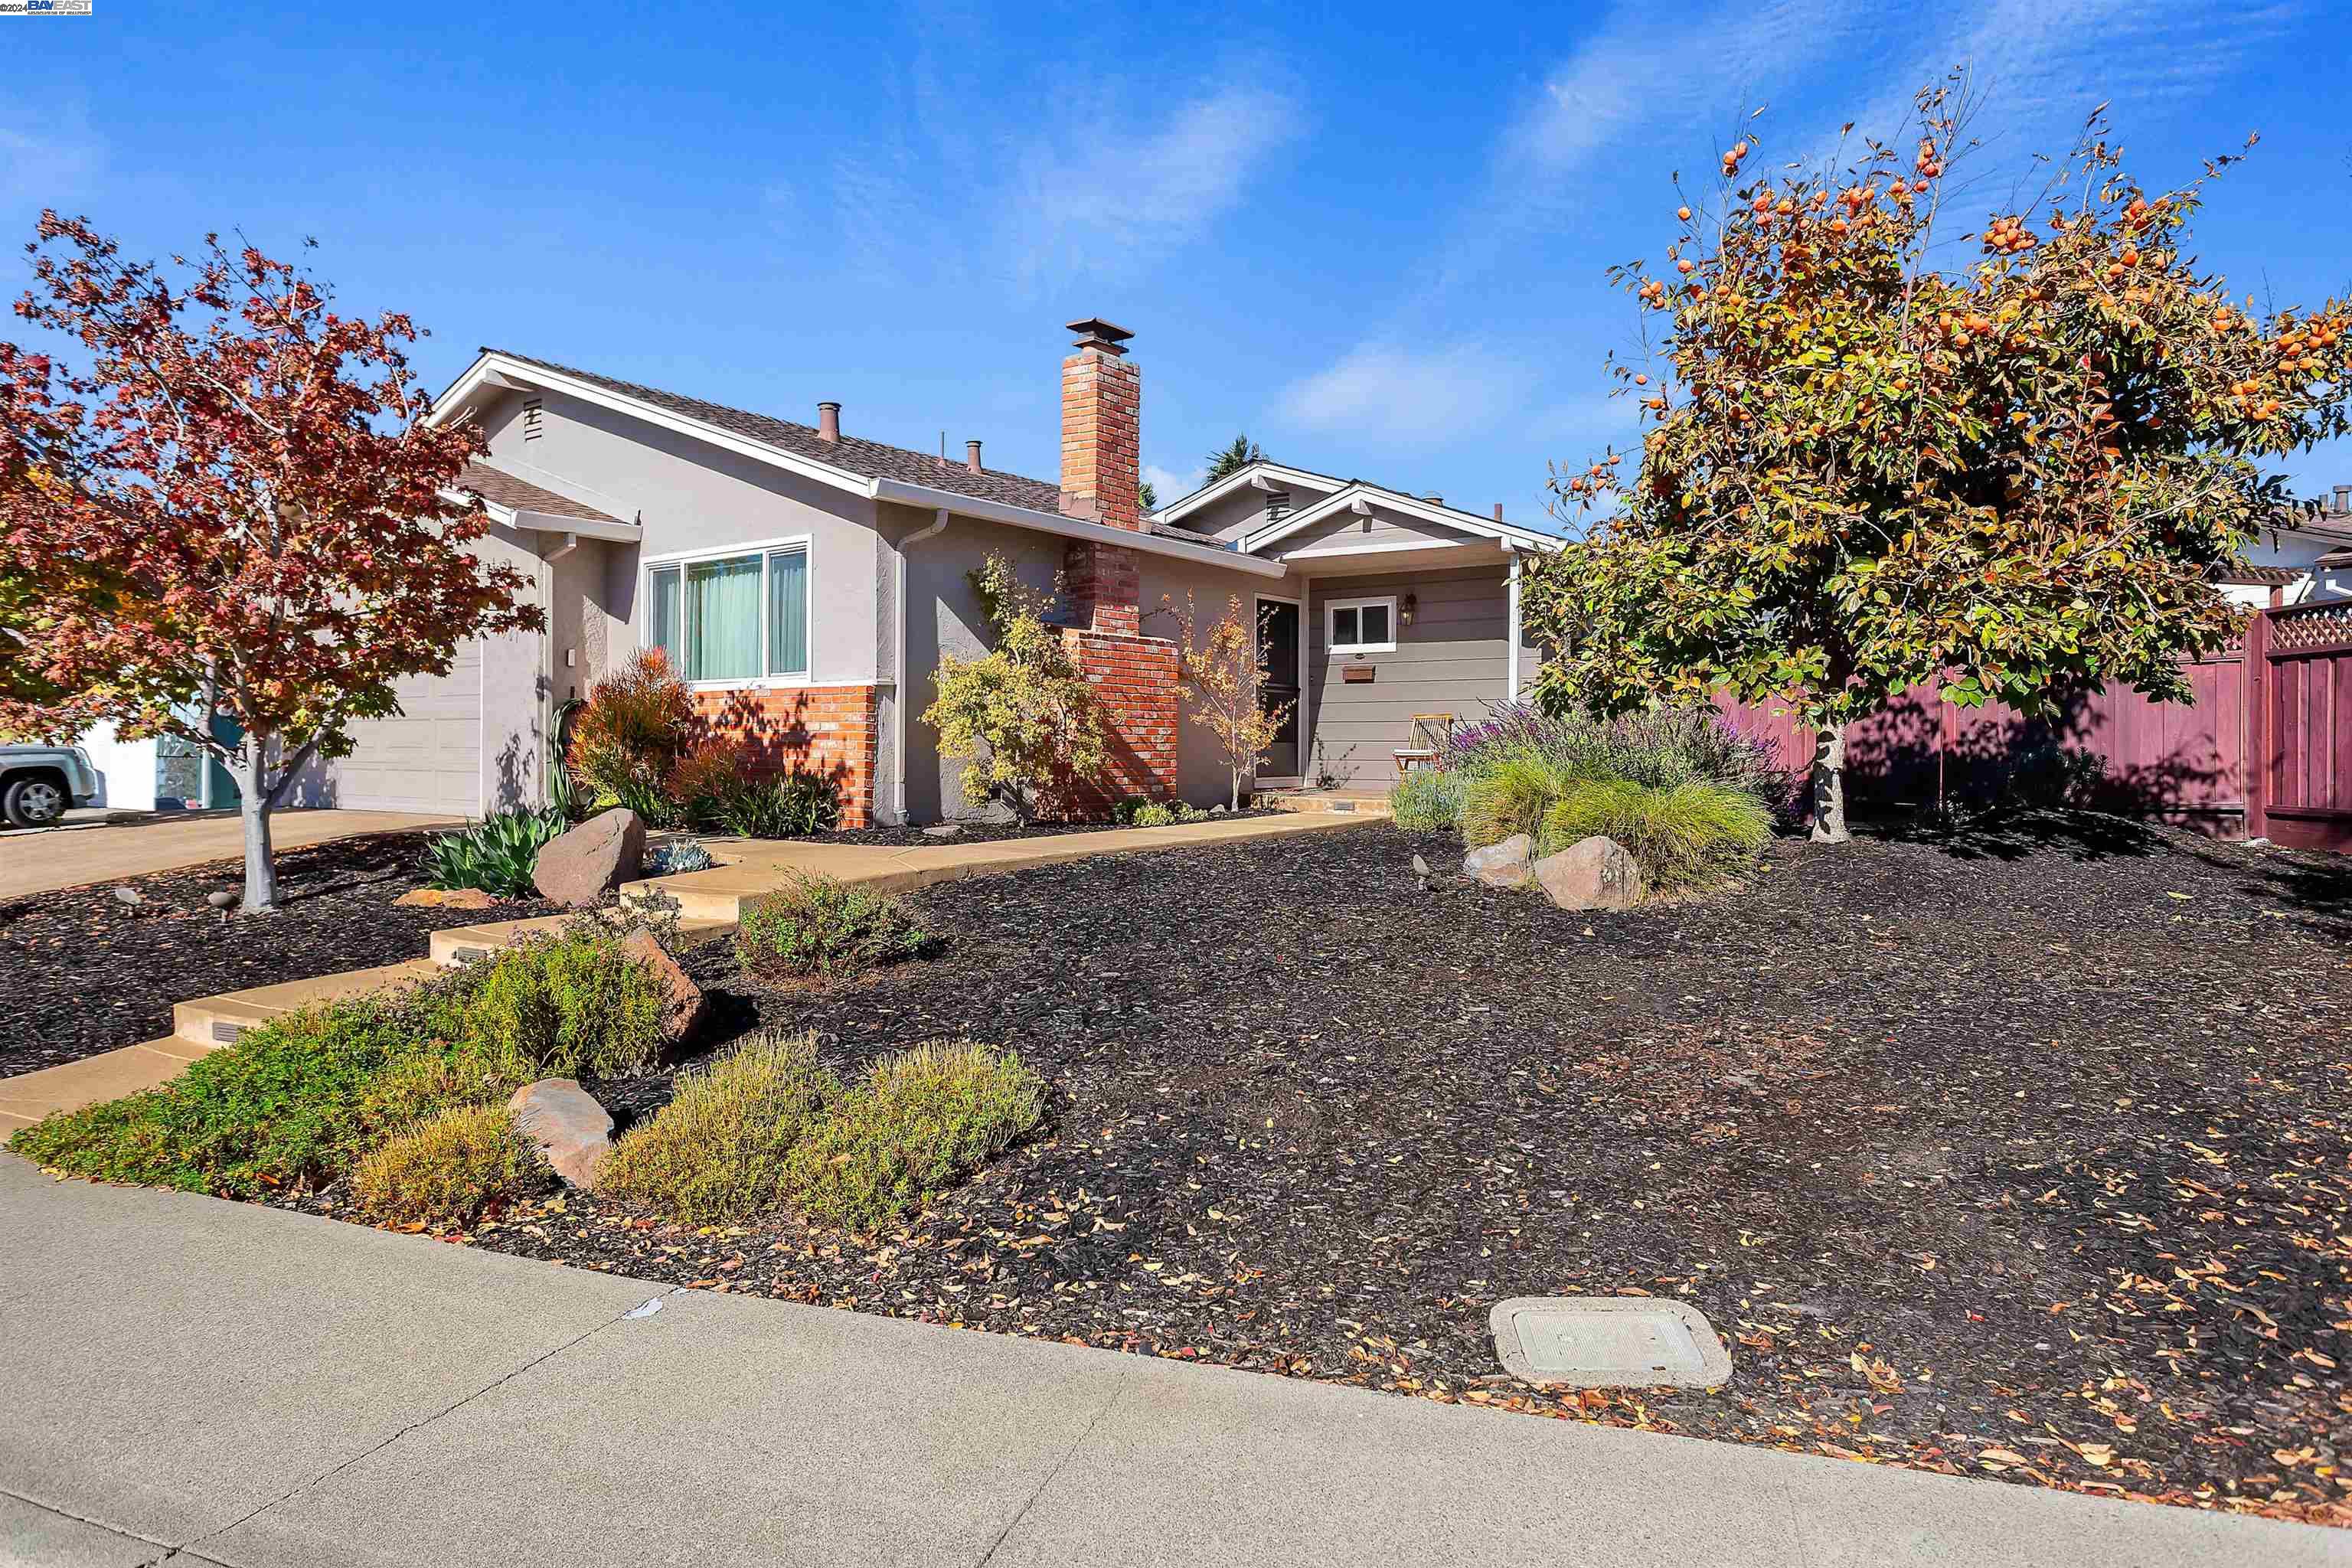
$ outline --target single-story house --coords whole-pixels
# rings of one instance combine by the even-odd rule
[[[540,799],[547,783],[556,712],[638,647],[664,647],[713,724],[742,735],[773,766],[816,770],[838,784],[845,824],[929,822],[966,814],[958,770],[923,721],[940,654],[982,652],[987,623],[967,574],[992,552],[1011,559],[1026,584],[1061,594],[1067,635],[1109,719],[1113,795],[1216,804],[1229,785],[1212,735],[1187,716],[1168,603],[1193,602],[1205,626],[1236,595],[1261,618],[1276,700],[1297,700],[1256,784],[1386,787],[1426,713],[1473,719],[1532,678],[1536,657],[1517,632],[1516,577],[1524,556],[1559,546],[1553,535],[1370,483],[1259,462],[1150,515],[1139,509],[1140,383],[1124,329],[1089,319],[1062,366],[1062,466],[1054,482],[986,468],[975,439],[958,461],[847,434],[838,404],[819,403],[814,424],[795,423],[487,348],[438,401],[433,418],[478,423],[488,447],[463,478],[491,514],[483,552],[525,569],[550,622],[546,634],[476,639],[448,674],[404,681],[398,715],[356,725],[352,753],[331,766],[322,796],[346,807],[476,814]]]
[[[2262,608],[2352,596],[2352,485],[2338,485],[2311,510],[2289,512],[2261,531],[2241,567],[2216,579],[2222,594],[2235,603]]]

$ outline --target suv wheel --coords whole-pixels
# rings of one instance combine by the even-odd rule
[[[32,773],[11,779],[0,793],[0,812],[13,826],[26,828],[47,826],[60,819],[70,803],[63,784],[50,773]]]

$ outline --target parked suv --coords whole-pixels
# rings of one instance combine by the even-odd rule
[[[12,827],[40,827],[57,823],[69,807],[99,804],[100,780],[89,755],[81,748],[33,745],[0,745],[0,814]]]

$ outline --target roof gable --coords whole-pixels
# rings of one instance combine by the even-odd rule
[[[1511,548],[1556,552],[1566,542],[1560,538],[1355,479],[1318,502],[1242,537],[1236,543],[1245,552],[1257,553],[1289,537],[1352,510],[1376,507],[1467,535],[1494,539]]]

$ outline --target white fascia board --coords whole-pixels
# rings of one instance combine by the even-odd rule
[[[1490,545],[1496,555],[1513,551],[1510,542],[1494,540],[1424,540],[1376,543],[1338,548],[1310,548],[1281,553],[1276,559],[1290,563],[1433,550],[1471,549]]]
[[[804,458],[644,401],[535,365],[524,364],[493,353],[480,356],[437,403],[430,420],[437,424],[446,414],[464,406],[472,394],[484,384],[506,387],[527,385],[561,393],[593,405],[604,407],[858,496],[874,496],[874,479]]]
[[[1271,577],[1284,576],[1286,571],[1279,563],[1259,559],[1210,545],[1197,545],[1146,532],[1110,526],[936,489],[909,481],[886,478],[874,480],[876,499],[1044,532]]]
[[[1265,488],[1255,483],[1261,479],[1320,489],[1344,488],[1346,481],[1328,476],[1262,461],[1247,465],[1213,484],[1198,489],[1151,515],[1159,521],[1171,521],[1241,488]]]
[[[1326,519],[1346,508],[1357,510],[1356,502],[1364,501],[1460,531],[1504,541],[1527,549],[1558,551],[1564,542],[1559,538],[1420,500],[1359,480],[1310,507],[1305,508],[1267,528],[1242,537],[1241,549],[1253,552]]]

